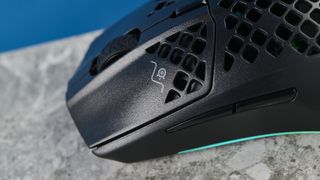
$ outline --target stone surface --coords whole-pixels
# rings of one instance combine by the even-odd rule
[[[176,155],[148,161],[130,164],[126,164],[97,158],[91,153],[82,140],[65,106],[65,94],[67,81],[81,60],[89,44],[99,32],[41,45],[0,55],[0,173],[0,179],[66,179],[70,180],[107,179],[228,179],[236,180],[253,179],[320,179],[320,135],[297,135],[276,137],[245,142],[183,155]]]
[[[268,180],[270,178],[271,172],[269,168],[264,164],[262,163],[260,163],[256,165],[251,168],[249,168],[246,172],[248,175],[255,179],[264,180]]]

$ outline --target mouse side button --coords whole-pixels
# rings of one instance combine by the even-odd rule
[[[185,121],[167,129],[166,132],[171,133],[179,131],[192,126],[208,122],[209,121],[224,117],[230,115],[234,113],[247,111],[261,108],[279,104],[288,103],[292,102],[296,98],[297,94],[297,90],[293,88],[285,90],[284,90],[268,94],[242,101],[233,105],[231,105],[215,109],[202,114]]]
[[[250,99],[245,101],[240,102],[236,104],[236,110],[237,112],[241,112],[250,110],[257,109],[274,105],[286,103],[290,103],[290,102],[294,101],[297,95],[297,90],[293,88],[289,89],[273,93]]]
[[[183,129],[209,121],[219,118],[227,116],[232,114],[233,108],[232,104],[228,106],[222,107],[202,114],[185,121],[167,129],[166,132],[171,133],[176,132]]]

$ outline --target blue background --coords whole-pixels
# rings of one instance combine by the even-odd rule
[[[0,5],[0,52],[6,51],[56,39],[104,28],[108,27],[124,16],[133,11],[133,10],[147,2],[149,0],[1,0]]]

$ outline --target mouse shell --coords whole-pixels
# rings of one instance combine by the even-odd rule
[[[69,110],[80,133],[88,146],[97,156],[124,162],[133,162],[178,153],[189,152],[219,143],[229,142],[244,138],[293,133],[316,133],[320,131],[320,105],[319,100],[320,84],[318,80],[320,65],[320,36],[319,3],[302,0],[280,1],[259,0],[241,1],[224,0],[218,1],[192,1],[151,1],[103,32],[90,46],[81,64],[69,82],[66,98]]]

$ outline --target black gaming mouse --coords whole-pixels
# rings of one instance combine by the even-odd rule
[[[134,162],[176,153],[185,153],[237,142],[264,137],[291,134],[320,133],[320,69],[320,0],[179,0],[157,0],[146,4],[105,31],[92,43],[76,73],[69,82],[66,98],[67,104],[75,123],[86,143],[96,156],[124,162]]]

